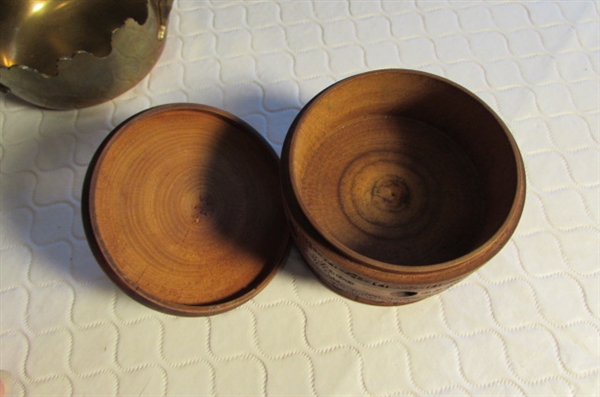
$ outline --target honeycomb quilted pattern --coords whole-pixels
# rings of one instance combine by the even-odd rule
[[[111,102],[77,111],[43,111],[6,94],[0,97],[1,158],[0,283],[0,368],[13,374],[12,396],[355,395],[397,396],[408,395],[558,395],[597,396],[600,391],[600,15],[597,1],[490,2],[486,1],[221,1],[177,0],[171,15],[166,49],[156,67],[138,86]],[[513,132],[525,159],[528,193],[523,218],[511,242],[486,266],[446,292],[415,304],[396,308],[372,307],[344,299],[321,286],[294,250],[271,284],[253,300],[231,312],[207,318],[181,318],[158,313],[128,298],[103,275],[86,243],[79,212],[83,179],[90,159],[104,137],[124,119],[151,106],[174,102],[202,103],[225,109],[250,123],[279,151],[293,117],[314,95],[337,80],[363,71],[398,67],[422,70],[450,78],[477,94],[497,112]]]

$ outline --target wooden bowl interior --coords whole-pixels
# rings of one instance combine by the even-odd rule
[[[231,308],[231,302],[254,294],[264,287],[283,259],[288,241],[287,226],[280,195],[277,157],[268,145],[240,121],[206,108],[183,108],[175,106],[145,114],[126,123],[110,140],[95,164],[90,186],[89,208],[92,232],[104,269],[125,290],[160,308],[184,314],[209,314]]]
[[[505,127],[489,109],[473,96],[452,83],[423,74],[398,71],[363,74],[341,82],[327,90],[309,104],[295,128],[290,155],[290,179],[299,203],[311,223],[328,240],[338,247],[387,264],[417,266],[444,263],[466,254],[490,240],[507,218],[515,198],[518,177],[514,145]]]

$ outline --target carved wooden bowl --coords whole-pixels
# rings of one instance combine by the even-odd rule
[[[287,252],[289,233],[281,198],[277,155],[258,133],[241,120],[225,112],[206,106],[186,104],[172,104],[151,109],[135,116],[117,128],[105,141],[90,165],[84,188],[82,211],[87,237],[98,262],[109,277],[129,295],[148,306],[168,313],[191,316],[216,314],[233,308],[249,300],[265,287],[280,266]]]
[[[486,262],[502,248],[515,230],[522,211],[525,194],[525,174],[520,153],[508,129],[489,107],[463,88],[442,78],[416,71],[386,70],[357,75],[342,81],[325,90],[306,106],[296,119],[287,136],[282,155],[284,195],[296,242],[303,256],[324,283],[341,294],[363,302],[382,305],[402,304],[416,301],[445,289],[468,275]]]

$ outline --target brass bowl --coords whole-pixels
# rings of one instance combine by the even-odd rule
[[[70,0],[1,0],[0,5],[0,25],[2,29],[0,36],[0,90],[10,92],[28,102],[45,108],[68,109],[92,106],[112,99],[133,87],[147,75],[158,59],[164,47],[167,23],[173,0],[114,0],[92,1]]]

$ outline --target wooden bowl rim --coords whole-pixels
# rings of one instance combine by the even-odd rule
[[[309,223],[322,237],[336,249],[348,257],[362,264],[377,270],[389,271],[399,273],[430,273],[444,271],[453,268],[460,268],[461,273],[471,271],[482,264],[476,259],[484,257],[489,258],[499,251],[509,240],[517,225],[523,210],[526,191],[526,176],[522,156],[514,138],[506,125],[489,106],[474,94],[462,86],[446,78],[426,72],[408,69],[383,69],[361,73],[345,78],[324,89],[307,104],[297,116],[291,126],[286,139],[290,141],[282,158],[286,163],[287,175],[284,177],[289,178],[292,192],[294,198],[301,210],[303,215]],[[459,257],[442,263],[420,266],[414,266],[389,263],[377,260],[358,253],[342,243],[320,225],[311,215],[302,199],[294,171],[296,154],[294,150],[298,136],[297,131],[306,121],[330,92],[342,89],[349,84],[353,84],[358,80],[378,75],[387,75],[391,78],[400,75],[413,75],[428,78],[449,86],[467,95],[480,105],[491,115],[501,128],[510,146],[515,159],[517,184],[512,204],[506,218],[498,229],[490,238],[468,253]]]
[[[132,116],[113,129],[100,145],[90,162],[84,181],[83,187],[81,212],[85,234],[89,245],[99,265],[109,278],[128,295],[135,300],[151,308],[168,314],[186,316],[205,316],[217,314],[236,308],[251,299],[264,289],[278,272],[290,251],[290,237],[289,228],[286,220],[285,232],[281,237],[279,244],[272,249],[277,250],[276,259],[267,272],[262,272],[253,285],[251,289],[240,295],[211,304],[203,305],[191,305],[172,302],[139,289],[120,272],[118,265],[107,259],[107,249],[101,245],[96,236],[97,221],[92,215],[93,204],[89,198],[95,189],[99,169],[112,144],[132,126],[139,121],[166,112],[184,110],[190,110],[214,116],[222,119],[257,141],[262,149],[260,155],[270,156],[279,166],[279,157],[269,143],[251,126],[241,119],[223,110],[207,105],[188,103],[172,103],[149,108]]]

